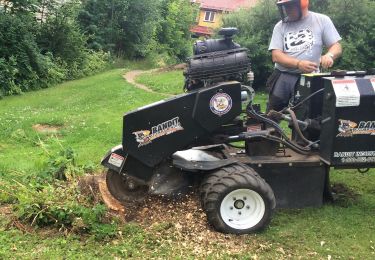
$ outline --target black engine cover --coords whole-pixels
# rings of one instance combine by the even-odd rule
[[[221,77],[237,74],[245,73],[250,71],[250,59],[248,55],[248,50],[244,48],[237,48],[239,49],[234,49],[215,52],[199,55],[197,55],[187,61],[188,66],[186,72],[183,74],[190,79],[205,79]]]

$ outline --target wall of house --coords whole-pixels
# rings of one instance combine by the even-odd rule
[[[199,26],[203,26],[213,28],[217,28],[221,26],[222,24],[222,17],[223,15],[221,11],[214,11],[215,13],[214,20],[211,22],[204,21],[205,17],[205,15],[206,11],[210,11],[211,10],[207,10],[201,9],[199,13],[199,19],[198,24]]]

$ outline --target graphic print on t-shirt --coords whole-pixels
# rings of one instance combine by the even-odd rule
[[[314,37],[312,32],[310,29],[306,28],[307,29],[303,29],[296,32],[289,32],[285,34],[284,39],[284,45],[285,51],[290,52],[297,52],[305,50],[311,50],[314,43]]]

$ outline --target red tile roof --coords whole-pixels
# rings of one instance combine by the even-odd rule
[[[193,26],[190,30],[191,32],[204,35],[211,35],[213,34],[213,30],[212,29],[208,27],[200,26],[196,25],[198,26]]]
[[[220,10],[227,11],[233,11],[240,8],[248,8],[253,6],[259,1],[257,0],[198,0],[197,2],[201,3],[201,8],[206,9]]]

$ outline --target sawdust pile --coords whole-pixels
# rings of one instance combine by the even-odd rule
[[[103,200],[111,211],[121,217],[125,223],[137,223],[154,236],[158,237],[164,243],[176,244],[182,248],[191,248],[194,255],[210,255],[216,252],[220,249],[220,252],[231,255],[247,251],[257,253],[267,249],[271,245],[260,244],[255,238],[257,234],[242,236],[223,234],[215,231],[207,222],[206,216],[200,205],[200,201],[197,192],[192,192],[177,199],[170,199],[160,196],[150,196],[143,202],[130,202],[122,204],[112,197],[106,187],[103,175],[95,178]]]

